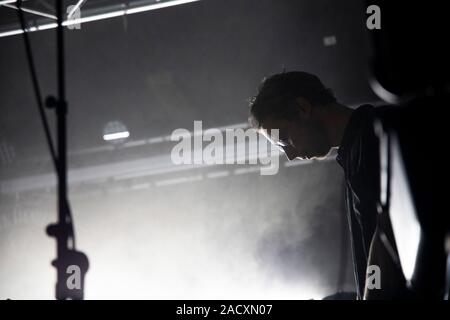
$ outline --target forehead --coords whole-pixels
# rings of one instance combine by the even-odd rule
[[[270,134],[270,131],[273,129],[277,129],[282,130],[288,126],[290,121],[279,119],[268,118],[261,123],[261,131],[266,132]]]
[[[280,131],[285,129],[289,124],[290,123],[286,120],[268,118],[270,119],[267,119],[261,123],[260,133],[264,135],[268,140],[272,141],[271,137],[272,135],[272,129],[276,129]],[[275,136],[279,137],[279,133]]]

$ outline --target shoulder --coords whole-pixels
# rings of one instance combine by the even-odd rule
[[[353,112],[346,131],[345,145],[342,151],[345,153],[345,158],[347,161],[347,175],[350,177],[366,171],[368,168],[373,169],[378,159],[378,140],[375,134],[374,125],[374,121],[384,110],[369,104],[365,104],[360,106]]]

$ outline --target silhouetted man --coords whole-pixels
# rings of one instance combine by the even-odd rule
[[[377,296],[365,291],[366,271],[368,264],[379,264],[383,274],[382,281],[384,286],[396,288],[401,286],[403,282],[401,275],[389,261],[376,231],[378,226],[377,201],[379,197],[379,170],[378,141],[373,131],[372,121],[379,108],[368,105],[363,105],[354,110],[337,102],[333,92],[324,86],[317,76],[303,72],[289,72],[274,75],[263,81],[257,94],[250,103],[250,122],[255,127],[284,152],[289,160],[298,159],[320,159],[326,157],[332,148],[339,148],[336,160],[344,170],[346,185],[346,198],[353,256],[354,268],[358,298]],[[279,141],[272,141],[269,132],[273,129],[279,129]],[[384,297],[392,297],[384,291]],[[396,271],[389,274],[388,268]]]

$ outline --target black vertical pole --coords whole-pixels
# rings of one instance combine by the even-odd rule
[[[46,106],[51,109],[55,109],[57,118],[57,155],[54,149],[42,102],[30,44],[27,32],[26,23],[21,7],[22,3],[18,0],[18,15],[24,34],[25,48],[39,110],[53,162],[57,173],[58,203],[58,217],[57,222],[48,226],[46,230],[48,235],[55,238],[57,245],[57,258],[51,262],[57,270],[57,280],[55,297],[59,300],[84,298],[84,278],[89,266],[89,261],[85,254],[76,250],[74,232],[70,206],[68,198],[67,179],[67,148],[66,123],[67,109],[65,83],[65,63],[63,17],[64,0],[54,0],[57,13],[56,53],[57,57],[57,97],[49,96],[46,100]]]
[[[58,138],[57,142],[58,158],[58,224],[62,226],[65,231],[67,226],[66,218],[67,214],[67,180],[66,133],[66,121],[67,107],[65,99],[65,75],[64,52],[64,32],[62,24],[63,20],[63,0],[56,0],[57,25],[56,39],[57,55],[57,106],[56,110],[57,116],[57,132]],[[57,284],[58,288],[56,294],[56,299],[65,299],[62,288],[65,283],[66,276],[63,268],[59,267],[57,270]],[[60,235],[61,239],[57,243],[57,249],[58,259],[61,260],[65,256],[67,249],[68,233],[63,231]]]
[[[47,233],[56,238],[57,246],[57,258],[51,263],[57,268],[57,278],[55,298],[59,300],[76,299],[84,299],[84,278],[89,265],[87,257],[84,253],[75,250],[75,239],[68,197],[67,180],[67,128],[66,124],[67,109],[65,83],[65,64],[63,15],[63,0],[55,0],[56,4],[57,20],[56,55],[57,53],[57,98],[53,99],[56,103],[57,127],[57,146],[58,206],[58,222],[47,227]]]

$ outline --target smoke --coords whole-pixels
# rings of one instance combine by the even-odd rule
[[[198,171],[202,179],[173,185],[158,185],[152,180],[146,188],[136,188],[132,185],[119,187],[110,181],[98,186],[90,193],[72,192],[72,205],[76,226],[78,247],[89,255],[91,267],[86,277],[86,299],[299,299],[320,298],[334,291],[339,268],[341,202],[339,189],[341,173],[335,164],[328,162],[294,167],[283,167],[276,176],[261,176],[257,173],[237,174],[233,166],[223,167],[231,173],[224,177],[207,179],[205,172]],[[12,257],[1,265],[2,283],[0,296],[14,299],[27,298],[51,298],[55,271],[49,264],[54,255],[54,242],[44,234],[45,221],[31,219],[13,227],[7,239],[2,233],[2,257]],[[51,210],[52,203],[48,203],[35,210]],[[32,266],[41,266],[34,271]],[[52,216],[46,213],[46,219]]]
[[[303,182],[294,187],[299,192],[295,206],[284,205],[280,215],[262,236],[257,246],[258,260],[265,266],[266,272],[275,275],[284,281],[296,284],[300,287],[307,283],[313,283],[325,292],[334,292],[338,290],[352,290],[352,282],[349,270],[343,270],[348,277],[343,280],[342,287],[338,288],[341,264],[347,269],[349,259],[348,252],[350,252],[341,246],[350,246],[346,238],[346,219],[343,206],[342,177],[335,163],[313,165],[304,171]],[[342,252],[346,255],[341,257]]]

